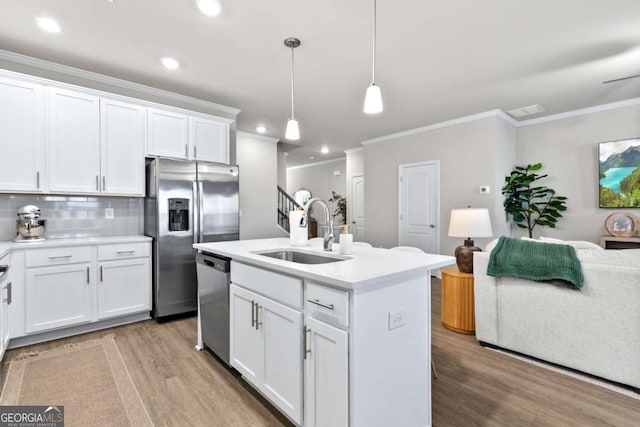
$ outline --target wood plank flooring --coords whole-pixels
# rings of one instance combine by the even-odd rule
[[[432,280],[432,300],[433,357],[439,377],[433,383],[433,426],[640,426],[640,400],[483,348],[477,344],[474,336],[458,334],[442,327],[440,320],[440,281]],[[151,417],[156,426],[285,426],[290,424],[239,378],[208,353],[195,351],[196,321],[191,318],[160,324],[148,321],[9,351],[4,358],[6,362],[24,352],[44,350],[113,333],[132,378]],[[3,365],[3,379],[8,367]]]

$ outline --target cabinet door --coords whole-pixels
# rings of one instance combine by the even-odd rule
[[[148,258],[133,259],[103,262],[99,265],[98,280],[98,316],[99,320],[150,310],[150,271]]]
[[[6,79],[0,79],[0,153],[0,191],[17,192],[42,192],[44,183],[45,135],[45,113],[44,103],[45,91],[43,87],[37,85]]]
[[[177,113],[155,109],[148,109],[147,121],[148,125],[148,139],[147,154],[151,156],[161,156],[185,159],[189,157],[188,142],[188,120],[187,116]]]
[[[144,196],[145,158],[146,108],[139,106],[105,99],[101,99],[100,103],[101,155],[101,191],[108,194],[121,195]]]
[[[228,164],[229,160],[228,145],[229,147],[229,128],[226,123],[197,117],[190,117],[189,137],[191,148],[191,153],[192,159]]]
[[[348,425],[348,334],[344,331],[307,316],[306,321],[306,343],[307,347],[305,373],[305,426],[314,427],[326,426],[339,427]]]
[[[55,88],[51,88],[49,94],[49,137],[48,144],[49,188],[51,192],[66,193],[100,193],[100,155],[99,132],[99,98],[86,94]]]
[[[231,365],[235,368],[251,383],[259,387],[262,381],[262,364],[264,349],[261,332],[255,325],[256,314],[255,307],[260,299],[258,295],[231,284],[230,289],[230,355]]]
[[[302,314],[298,311],[292,309],[268,299],[262,298],[259,303],[258,314],[258,326],[264,335],[263,381],[261,390],[278,408],[298,424],[302,421]]]
[[[69,265],[26,269],[26,332],[31,333],[64,327],[91,321],[92,308],[91,274],[89,263]]]

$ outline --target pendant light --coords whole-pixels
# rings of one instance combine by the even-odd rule
[[[364,112],[368,114],[375,114],[383,111],[383,106],[380,88],[375,83],[375,69],[376,47],[376,35],[377,7],[376,0],[374,0],[373,39],[373,50],[372,83],[367,89],[364,104]]]
[[[294,109],[294,49],[300,46],[301,43],[299,39],[291,37],[284,40],[284,44],[291,49],[291,117],[288,121],[286,127],[285,138],[289,140],[300,140],[300,135],[298,122],[295,118]]]

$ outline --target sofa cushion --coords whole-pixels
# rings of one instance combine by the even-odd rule
[[[541,236],[539,240],[546,243],[559,244],[563,244],[572,246],[576,249],[605,250],[602,247],[592,242],[584,241],[568,241],[552,238]]]

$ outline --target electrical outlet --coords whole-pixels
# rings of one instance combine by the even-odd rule
[[[105,219],[114,219],[114,208],[105,208]]]
[[[392,330],[400,327],[405,325],[406,319],[406,311],[407,310],[403,309],[395,312],[388,312],[388,330]]]

